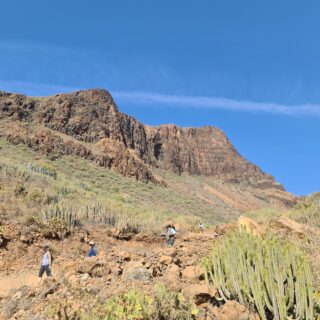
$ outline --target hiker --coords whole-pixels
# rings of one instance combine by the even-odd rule
[[[176,231],[175,227],[171,224],[166,226],[167,234],[167,245],[170,247],[172,247],[175,241]]]
[[[90,241],[89,243],[90,247],[88,255],[88,257],[93,257],[97,255],[97,252],[94,241]]]
[[[47,277],[51,277],[52,275],[51,269],[52,263],[52,257],[49,246],[50,245],[46,244],[42,246],[44,251],[42,257],[41,265],[39,273],[40,282],[41,282],[44,272],[46,272]]]
[[[203,223],[199,223],[199,229],[202,234],[204,231],[205,225]]]

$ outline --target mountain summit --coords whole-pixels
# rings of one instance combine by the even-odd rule
[[[103,167],[117,171],[126,177],[133,177],[138,180],[163,185],[167,184],[165,177],[161,176],[158,171],[169,171],[179,175],[200,176],[219,181],[222,185],[237,186],[246,193],[260,193],[252,197],[257,202],[262,201],[271,201],[284,206],[292,203],[293,199],[271,175],[265,173],[255,165],[240,156],[228,139],[220,129],[208,126],[200,128],[183,128],[172,125],[166,125],[154,127],[144,125],[134,118],[119,111],[109,92],[105,90],[95,89],[63,94],[47,97],[29,97],[17,94],[4,93],[0,94],[0,138],[4,139],[13,144],[23,144],[52,158],[68,155],[85,158]],[[216,196],[236,206],[238,201],[233,191],[231,198],[220,191],[207,189]]]

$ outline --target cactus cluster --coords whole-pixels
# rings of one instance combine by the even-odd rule
[[[102,224],[110,226],[119,228],[123,233],[133,233],[138,234],[141,230],[143,226],[139,223],[139,219],[134,217],[128,217],[127,213],[122,213],[121,210],[115,210],[112,208],[104,206],[100,202],[96,202],[86,206],[80,210],[81,212],[80,216],[84,221],[96,224]]]
[[[47,206],[44,211],[42,217],[42,222],[45,224],[49,224],[53,225],[62,224],[60,225],[67,228],[70,230],[80,225],[80,221],[79,221],[77,213],[72,206],[56,205],[50,205],[52,206]]]
[[[70,230],[78,226],[85,224],[102,225],[100,224],[118,228],[123,233],[132,233],[137,234],[141,232],[144,226],[139,221],[139,217],[128,216],[126,212],[102,205],[101,203],[97,202],[81,206],[75,206],[68,204],[64,201],[61,201],[53,204],[47,205],[44,209],[40,220],[44,224],[48,224],[57,226],[59,225],[67,228]]]
[[[262,239],[254,236],[243,229],[229,234],[226,238],[219,243],[214,244],[211,255],[204,260],[205,273],[207,282],[216,286],[222,299],[227,300],[234,299],[249,307],[254,307],[262,320],[273,319],[277,320],[296,319],[303,319],[310,320],[316,318],[316,299],[312,281],[312,276],[309,264],[303,255],[289,243],[280,243],[276,238]]]
[[[57,173],[55,169],[50,166],[46,164],[40,165],[36,163],[33,162],[33,163],[28,164],[27,167],[29,169],[32,171],[46,175],[52,177],[56,180],[57,178]]]

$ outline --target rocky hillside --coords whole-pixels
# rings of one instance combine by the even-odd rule
[[[222,131],[214,127],[192,128],[180,128],[174,125],[166,125],[158,127],[145,126],[135,119],[120,112],[109,93],[104,90],[88,90],[42,98],[32,98],[16,94],[0,93],[0,139],[16,145],[23,144],[42,155],[48,156],[52,161],[64,156],[77,156],[93,162],[104,168],[112,169],[126,177],[134,177],[137,181],[149,182],[167,187],[168,183],[163,174],[159,174],[159,170],[170,172],[179,175],[198,176],[207,178],[215,184],[219,182],[218,190],[209,185],[206,192],[238,211],[263,207],[260,201],[286,207],[294,202],[294,197],[285,192],[283,187],[274,180],[272,176],[268,175],[239,155]],[[235,188],[241,188],[243,195],[237,198]],[[243,206],[240,202],[249,197],[248,205]],[[217,202],[206,198],[206,202]],[[203,199],[208,195],[201,195]]]
[[[235,299],[224,301],[216,287],[206,283],[202,260],[209,255],[213,246],[218,245],[230,232],[234,232],[241,225],[251,233],[260,237],[273,234],[283,241],[289,240],[311,256],[316,276],[320,260],[317,250],[320,238],[319,230],[296,222],[286,217],[276,218],[259,224],[243,216],[237,222],[212,229],[206,229],[203,233],[178,231],[178,236],[173,248],[165,247],[165,239],[159,235],[149,236],[145,234],[134,235],[129,238],[121,238],[117,228],[92,227],[73,230],[69,233],[59,233],[47,226],[41,226],[34,223],[26,225],[4,223],[3,242],[0,246],[0,319],[21,320],[47,320],[130,319],[164,319],[160,316],[147,318],[137,317],[104,317],[110,307],[107,302],[121,294],[129,294],[134,304],[136,296],[131,294],[133,289],[153,296],[153,291],[160,284],[165,286],[164,295],[152,299],[163,299],[163,304],[158,304],[158,313],[169,309],[171,316],[166,319],[221,320],[261,320],[252,300],[249,306],[244,303],[242,305]],[[49,243],[54,256],[53,277],[45,279],[40,286],[37,277],[42,250],[42,243]],[[177,297],[193,304],[196,311],[193,316],[180,309],[181,317],[174,317],[174,310],[178,305],[169,305]],[[89,243],[92,239],[97,244],[98,256],[93,258],[84,257],[88,253]],[[274,319],[271,314],[266,320]],[[239,251],[244,250],[239,243]],[[300,318],[313,320],[315,318]]]
[[[48,153],[73,154],[82,156],[96,161],[101,165],[109,168],[113,168],[127,176],[134,176],[138,179],[154,181],[150,168],[155,167],[162,167],[179,174],[183,172],[194,175],[216,176],[229,182],[244,183],[263,188],[273,187],[282,188],[271,176],[265,174],[256,166],[250,163],[240,156],[222,132],[218,129],[213,127],[195,128],[180,128],[174,125],[167,125],[155,128],[145,126],[135,119],[120,112],[108,92],[103,90],[87,90],[45,98],[29,98],[24,96],[12,94],[3,94],[0,99],[0,120],[10,120],[7,130],[1,133],[12,143],[22,142],[33,148],[39,149]],[[11,131],[12,125],[17,132]]]

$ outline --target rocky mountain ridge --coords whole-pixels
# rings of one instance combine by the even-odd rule
[[[283,190],[282,186],[274,181],[273,177],[265,173],[242,157],[238,153],[220,129],[212,127],[194,128],[181,128],[174,125],[165,125],[157,127],[145,126],[137,120],[119,111],[110,94],[106,90],[96,90],[80,91],[68,94],[61,94],[44,98],[32,98],[16,94],[4,93],[0,94],[0,136],[15,144],[21,143],[52,156],[69,155],[76,155],[93,161],[104,167],[118,171],[125,176],[134,177],[139,180],[166,184],[151,171],[157,167],[172,171],[178,174],[202,175],[215,177],[229,183],[242,184],[261,189],[272,188]]]

